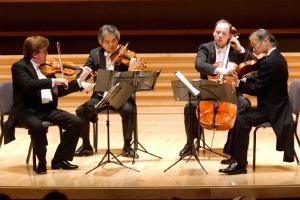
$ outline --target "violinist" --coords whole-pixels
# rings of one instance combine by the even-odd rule
[[[103,69],[117,71],[123,71],[134,70],[140,67],[139,59],[134,58],[130,58],[129,62],[125,63],[121,62],[121,58],[117,61],[116,57],[112,58],[111,56],[115,54],[120,48],[120,33],[118,29],[113,25],[103,25],[98,32],[98,41],[100,46],[96,48],[91,50],[88,58],[85,65],[91,68],[93,72],[97,72],[99,69]],[[80,136],[82,139],[82,145],[75,151],[75,156],[88,156],[93,155],[93,149],[91,145],[89,136],[90,132],[90,120],[93,120],[93,116],[100,110],[95,110],[95,105],[104,97],[98,93],[94,92],[89,100],[77,108],[76,111],[77,116],[83,120],[83,128]],[[137,108],[133,97],[130,97],[117,111],[122,118],[123,134],[124,145],[123,143],[123,156],[130,157],[134,157],[138,158],[138,156],[131,147],[131,143],[134,125],[134,120]],[[116,53],[120,55],[120,52]],[[94,81],[97,79],[94,77]]]
[[[79,167],[70,163],[72,161],[82,126],[82,120],[75,115],[57,108],[58,101],[58,97],[67,95],[73,92],[80,90],[82,81],[92,72],[88,67],[82,67],[82,74],[75,80],[68,82],[68,80],[63,78],[47,77],[41,73],[39,66],[45,63],[48,52],[49,40],[42,36],[33,36],[28,38],[24,41],[23,48],[24,57],[12,65],[13,96],[14,104],[9,114],[9,118],[4,124],[3,131],[5,145],[15,139],[14,130],[18,119],[27,129],[33,144],[33,149],[37,156],[39,162],[36,171],[37,174],[47,174],[46,160],[47,130],[42,124],[42,121],[49,121],[58,126],[64,131],[51,163],[51,169],[75,169]]]
[[[208,79],[208,76],[225,75],[229,72],[231,68],[224,68],[220,65],[215,66],[215,63],[219,63],[223,61],[225,55],[226,49],[228,42],[230,42],[230,46],[228,58],[230,62],[237,64],[237,65],[244,61],[246,53],[245,49],[241,46],[237,38],[238,37],[233,37],[232,32],[233,27],[227,20],[221,19],[215,25],[213,33],[214,41],[202,44],[198,47],[198,51],[195,62],[195,68],[200,74],[200,79]],[[201,134],[202,131],[197,129],[199,122],[196,115],[196,111],[198,103],[198,101],[191,101],[192,114],[190,115],[190,109],[189,105],[187,104],[184,109],[184,120],[185,128],[187,139],[184,148],[180,151],[179,156],[185,155],[186,153],[191,152],[190,149],[192,144],[188,143],[196,138],[201,138],[198,135],[198,130]],[[250,108],[250,101],[246,100],[240,93],[238,96],[238,110]],[[221,161],[221,163],[225,164],[231,161],[230,158]],[[191,117],[192,133],[190,133],[190,126],[189,119]],[[224,147],[224,153],[227,153],[227,141]],[[228,135],[229,139],[230,132],[229,130]],[[251,59],[251,56],[248,58]]]
[[[288,94],[288,75],[289,77],[287,62],[286,60],[277,48],[277,41],[275,37],[265,29],[258,29],[249,36],[250,43],[253,48],[253,52],[257,54],[265,53],[268,56],[260,62],[256,76],[252,77],[247,76],[245,81],[241,81],[235,73],[231,72],[233,82],[232,85],[236,90],[257,97],[257,107],[253,107],[246,112],[240,112],[237,114],[235,122],[231,132],[232,138],[231,142],[228,147],[228,153],[235,161],[229,164],[228,168],[220,169],[219,172],[231,175],[247,173],[246,164],[247,166],[247,154],[249,142],[249,136],[253,125],[254,126],[266,122],[270,122],[277,138],[276,147],[276,151],[284,151],[283,161],[288,162],[294,162],[294,137],[293,133],[294,125],[292,113],[292,108]],[[251,81],[247,81],[250,77]]]

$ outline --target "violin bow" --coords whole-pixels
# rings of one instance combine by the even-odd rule
[[[57,44],[58,55],[60,67],[62,76],[63,79],[64,77],[63,70],[63,66],[62,62],[61,55],[60,43],[58,41]],[[68,87],[64,88],[67,89],[67,88]]]

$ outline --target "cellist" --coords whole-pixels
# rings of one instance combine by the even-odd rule
[[[229,61],[234,63],[238,65],[244,61],[246,56],[251,60],[253,56],[249,55],[241,45],[237,38],[238,37],[232,37],[232,26],[230,22],[221,18],[215,25],[213,33],[214,41],[202,44],[198,48],[198,50],[195,62],[195,68],[200,74],[200,79],[208,79],[208,76],[226,75],[231,68],[222,68],[222,65],[215,66],[214,63],[219,63],[223,61],[225,54],[227,45],[230,41],[230,48],[228,58]],[[199,101],[191,101],[192,112],[190,116],[190,108],[188,104],[184,107],[184,119],[187,141],[183,149],[180,151],[179,156],[183,155],[190,151],[191,146],[190,142],[191,136],[193,139],[198,138],[198,120],[195,112]],[[238,110],[250,108],[250,102],[246,99],[240,94],[238,96]],[[227,151],[227,144],[229,141],[230,129],[228,133],[228,138],[223,151],[225,154]],[[233,161],[229,158],[220,162],[223,164],[227,164]],[[191,116],[192,123],[192,133],[190,133],[189,117]]]

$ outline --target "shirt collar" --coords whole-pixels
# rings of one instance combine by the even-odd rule
[[[31,60],[30,60],[32,64],[36,71],[39,67],[41,65],[37,63]]]
[[[273,47],[267,54],[268,57],[270,55],[272,51],[276,49],[276,47]]]

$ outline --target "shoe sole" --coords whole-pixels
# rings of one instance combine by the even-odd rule
[[[247,174],[247,170],[245,169],[239,169],[241,170],[237,170],[234,172],[229,172],[225,174],[232,175],[245,174]]]
[[[90,156],[94,154],[94,153],[90,151],[83,151],[82,154],[74,154],[75,157]]]

